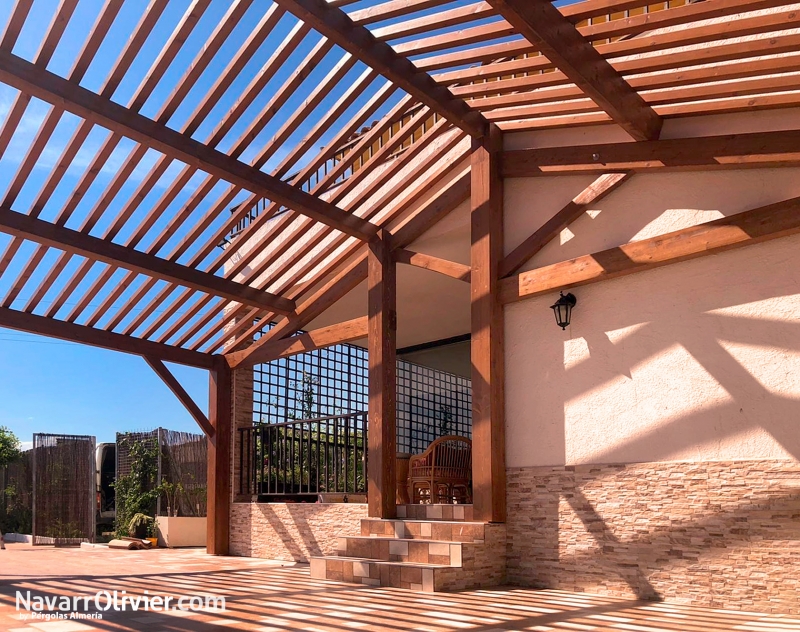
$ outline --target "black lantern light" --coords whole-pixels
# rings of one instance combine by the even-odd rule
[[[571,317],[571,312],[577,301],[576,297],[571,292],[565,295],[562,291],[559,298],[551,307],[553,310],[557,324],[564,330],[569,326]]]

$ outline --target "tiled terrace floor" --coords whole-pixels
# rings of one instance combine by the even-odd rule
[[[0,629],[30,632],[77,632],[85,630],[125,630],[170,631],[228,629],[275,631],[294,630],[344,631],[349,630],[470,630],[489,632],[495,630],[669,632],[696,632],[737,631],[772,632],[800,629],[800,618],[761,615],[622,600],[555,591],[537,591],[515,588],[430,595],[394,589],[378,589],[311,580],[307,565],[290,565],[244,558],[212,558],[197,550],[166,550],[135,552],[41,548],[13,543],[0,553]],[[226,612],[208,613],[106,613],[103,620],[21,621],[15,610],[15,594],[17,590],[35,595],[94,595],[98,590],[125,591],[130,595],[142,594],[175,596],[213,594],[226,597]]]

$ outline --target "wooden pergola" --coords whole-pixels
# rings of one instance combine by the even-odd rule
[[[0,130],[0,154],[5,154],[35,102],[48,105],[0,203],[1,273],[10,283],[0,299],[0,326],[143,356],[187,407],[209,437],[209,552],[227,553],[231,446],[231,370],[368,335],[370,358],[369,511],[372,516],[394,516],[395,264],[417,265],[471,283],[472,317],[474,496],[476,520],[505,520],[502,309],[508,302],[790,234],[800,229],[797,199],[667,235],[519,274],[525,263],[585,209],[640,171],[796,166],[800,163],[800,130],[702,138],[659,138],[667,118],[800,106],[800,9],[781,0],[707,0],[701,1],[585,0],[556,8],[549,0],[290,0],[229,2],[198,47],[195,32],[220,5],[209,0],[187,0],[182,16],[168,0],[141,3],[115,58],[100,53],[119,39],[120,16],[130,16],[131,2],[104,0],[76,56],[64,47],[65,34],[82,8],[80,0],[61,0],[48,26],[32,10],[33,0],[16,0],[0,40],[0,80],[15,92]],[[597,180],[506,257],[503,251],[502,178],[595,172]],[[471,267],[413,252],[406,248],[467,198],[472,204]],[[632,140],[615,144],[503,151],[503,133],[603,124],[620,126]],[[367,317],[297,335],[301,330],[365,279],[370,290]],[[168,370],[164,361],[208,369],[211,376],[210,414],[206,417]],[[257,239],[271,254],[259,261],[260,249],[217,248],[235,228],[237,245]],[[122,151],[126,156],[104,187],[94,186],[108,162]],[[40,38],[34,56],[18,53],[24,28],[26,38]],[[55,195],[69,173],[79,173],[67,195]],[[42,177],[43,155],[58,155]],[[277,325],[252,342],[267,321]],[[53,140],[68,128],[66,144]]]

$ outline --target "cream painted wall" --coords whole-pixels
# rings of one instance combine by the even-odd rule
[[[578,302],[571,327],[562,333],[555,323],[549,306],[558,294],[525,301],[506,307],[506,425],[507,465],[511,467],[589,463],[777,458],[800,458],[800,235],[575,289]],[[637,175],[585,214],[527,265],[528,269],[653,236],[800,194],[800,169],[753,170]],[[506,253],[511,250],[594,178],[579,176],[506,180]],[[724,133],[741,127],[741,120],[727,118],[724,125],[703,127],[694,122],[693,133]]]

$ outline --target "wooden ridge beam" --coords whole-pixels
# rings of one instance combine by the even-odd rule
[[[617,123],[636,140],[653,140],[659,137],[663,121],[655,112],[563,14],[548,0],[488,0],[490,4],[532,44]]]
[[[630,172],[604,174],[599,177],[503,259],[499,268],[499,274],[501,278],[509,276],[519,269],[570,224],[583,214],[588,205],[597,202],[620,186],[634,174]]]
[[[325,0],[275,0],[282,6],[330,40],[350,53],[414,97],[472,136],[481,138],[488,130],[488,121],[478,112],[473,110],[462,100],[453,96],[449,90],[436,82],[425,72],[420,70],[409,60],[398,53],[388,44],[379,40],[365,27],[354,22],[344,11],[331,5]]]
[[[0,306],[0,327],[12,329],[19,331],[136,355],[158,358],[162,360],[199,368],[210,369],[214,361],[214,356],[190,350],[136,338],[129,336],[10,309]]]
[[[505,151],[502,157],[501,171],[504,177],[524,177],[540,175],[569,175],[577,173],[602,173],[612,170],[697,170],[709,168],[739,168],[747,166],[788,166],[800,164],[800,130],[787,130],[704,137],[659,140],[634,143],[629,142]]]
[[[501,281],[499,294],[501,303],[506,304],[564,289],[581,286],[648,270],[667,265],[800,233],[800,196],[787,200],[673,232],[525,272]]]
[[[203,431],[207,438],[212,438],[215,432],[207,417],[192,398],[186,391],[174,375],[160,359],[148,356],[143,356],[146,362],[161,379],[164,383],[173,393],[183,405]]]
[[[433,271],[461,281],[470,282],[471,266],[447,260],[437,257],[421,253],[414,252],[401,248],[397,248],[394,252],[395,259],[397,263],[401,263]]]
[[[12,210],[5,206],[0,206],[0,231],[70,253],[75,254],[181,285],[203,292],[220,296],[230,300],[287,314],[293,313],[296,306],[294,301],[245,285],[102,239],[50,223]]]
[[[21,91],[134,140],[139,143],[242,188],[286,206],[359,239],[369,240],[379,228],[366,221],[258,169],[157,122],[31,63],[7,51],[0,50],[0,81]]]
[[[281,339],[274,339],[262,346],[255,353],[250,353],[246,350],[231,353],[226,355],[229,366],[233,369],[249,366],[316,350],[335,345],[349,342],[367,337],[368,318],[366,316],[313,330],[299,335]]]

